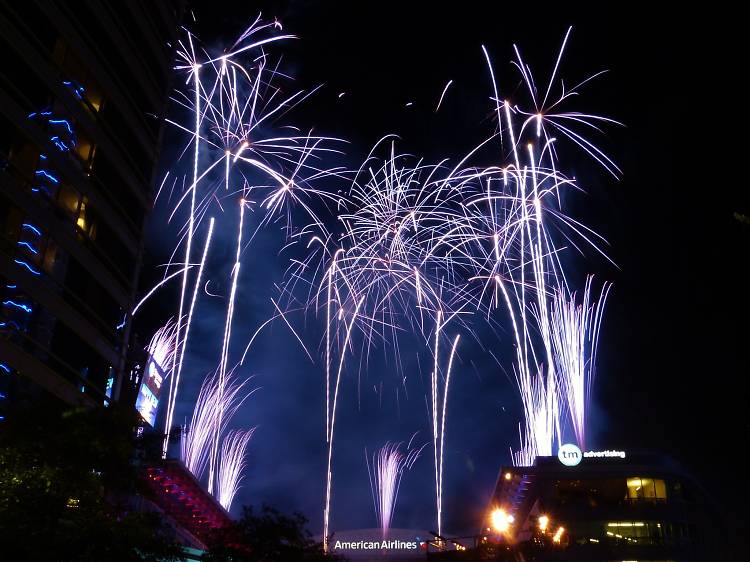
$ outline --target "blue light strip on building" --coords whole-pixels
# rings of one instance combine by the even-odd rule
[[[57,184],[59,183],[59,179],[45,170],[35,170],[35,175],[39,176],[41,175],[46,177],[52,181],[53,183]]]
[[[60,137],[56,135],[53,135],[50,139],[56,146],[58,149],[64,152],[68,151],[69,149],[60,139]]]
[[[28,313],[31,313],[33,309],[29,306],[21,303],[16,303],[15,301],[8,299],[8,300],[2,302],[3,305],[15,307]]]
[[[41,236],[41,231],[34,226],[28,223],[23,223],[22,226],[23,227],[31,230],[37,234],[37,235]]]
[[[34,254],[38,254],[39,252],[32,246],[27,242],[25,241],[18,241],[17,244],[18,245],[26,247],[29,250]]]
[[[32,274],[37,275],[41,275],[41,272],[37,271],[29,265],[29,264],[22,260],[14,259],[14,262],[27,268]]]
[[[73,132],[70,124],[67,120],[63,119],[51,119],[47,122],[54,125],[64,124],[67,129],[72,136]]]

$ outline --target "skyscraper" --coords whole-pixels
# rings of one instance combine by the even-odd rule
[[[0,69],[0,343],[0,407],[15,394],[48,392],[71,404],[134,398],[130,359],[132,343],[129,313],[136,299],[146,216],[151,206],[154,172],[170,85],[173,50],[185,2],[70,2],[30,1],[0,4],[0,45],[5,57]]]

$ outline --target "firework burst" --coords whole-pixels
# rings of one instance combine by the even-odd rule
[[[190,173],[161,184],[172,206],[170,219],[186,217],[164,279],[182,279],[177,319],[173,332],[166,430],[171,427],[195,304],[214,228],[239,225],[229,281],[221,349],[215,374],[204,381],[182,449],[184,462],[199,478],[208,468],[208,487],[229,507],[241,481],[252,430],[228,430],[228,421],[247,395],[244,385],[233,382],[230,354],[242,259],[259,229],[279,222],[288,246],[304,248],[304,256],[290,261],[274,311],[303,343],[286,316],[293,310],[325,316],[325,402],[327,460],[324,517],[324,546],[328,542],[333,481],[334,430],[347,355],[358,355],[364,365],[375,346],[391,347],[401,374],[400,339],[404,334],[421,339],[433,362],[427,399],[432,438],[437,528],[442,535],[443,468],[449,384],[461,331],[479,339],[478,332],[510,324],[514,350],[512,364],[524,414],[515,464],[531,464],[537,455],[549,455],[560,440],[567,412],[579,443],[584,443],[586,402],[590,388],[601,316],[609,285],[603,291],[598,303],[590,304],[590,280],[580,306],[569,287],[561,255],[569,248],[591,247],[604,255],[604,239],[564,212],[564,192],[581,189],[576,180],[564,173],[558,151],[558,137],[582,150],[615,177],[621,170],[586,134],[618,122],[567,107],[594,75],[569,88],[558,78],[570,32],[566,34],[547,84],[539,89],[529,66],[514,45],[525,100],[502,99],[488,52],[483,47],[492,83],[491,105],[497,129],[455,162],[446,159],[431,163],[396,151],[393,137],[381,138],[356,172],[323,163],[337,152],[334,138],[314,135],[281,121],[313,92],[286,93],[280,84],[288,80],[268,50],[293,36],[280,34],[280,26],[256,20],[223,54],[209,54],[190,33],[179,45],[179,69],[187,80],[172,98],[190,119],[170,122],[188,138],[180,158],[190,161]],[[402,474],[413,465],[419,452],[401,453],[399,445],[387,444],[373,457],[373,494],[384,535],[390,524]],[[195,239],[208,217],[209,227],[200,264],[193,263]],[[349,189],[340,192],[318,187],[320,179],[348,177]],[[441,368],[441,336],[454,329],[446,369]],[[475,162],[488,151],[494,155],[488,165]],[[442,91],[435,112],[443,105],[451,80]]]

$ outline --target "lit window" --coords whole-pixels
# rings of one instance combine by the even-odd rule
[[[665,535],[662,524],[654,521],[616,521],[616,522],[604,522],[604,531],[609,540],[613,540],[623,543],[648,545],[663,544],[670,541]]]
[[[47,244],[47,247],[44,253],[44,258],[42,267],[48,274],[52,274],[56,262],[57,252],[57,246],[50,237]]]
[[[78,142],[76,146],[75,151],[78,156],[82,162],[86,167],[90,167],[90,163],[93,158],[95,147],[85,135],[79,135]]]
[[[79,209],[80,195],[73,187],[63,183],[60,187],[58,194],[58,202],[61,208],[73,216],[77,215]]]
[[[86,201],[81,202],[80,210],[76,224],[81,230],[86,231]]]
[[[662,500],[667,498],[665,481],[661,479],[646,478],[640,477],[632,477],[627,479],[627,495],[628,499]]]

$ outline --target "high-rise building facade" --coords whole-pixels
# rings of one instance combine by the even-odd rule
[[[581,451],[567,444],[560,451],[558,457],[537,457],[534,465],[529,467],[505,467],[501,469],[482,530],[482,539],[490,544],[509,545],[524,553],[527,560],[546,561],[568,560],[601,562],[630,560],[662,562],[698,562],[729,559],[719,554],[718,523],[710,502],[700,486],[682,471],[674,461],[655,454],[633,454],[623,451]]]
[[[0,407],[15,394],[48,392],[71,404],[133,398],[129,359],[132,338],[129,313],[136,297],[144,236],[144,223],[152,202],[152,189],[164,114],[167,106],[174,47],[184,4],[178,0],[161,2],[133,1],[121,2],[30,0],[0,3],[0,48],[4,54],[0,70],[0,349]]]

